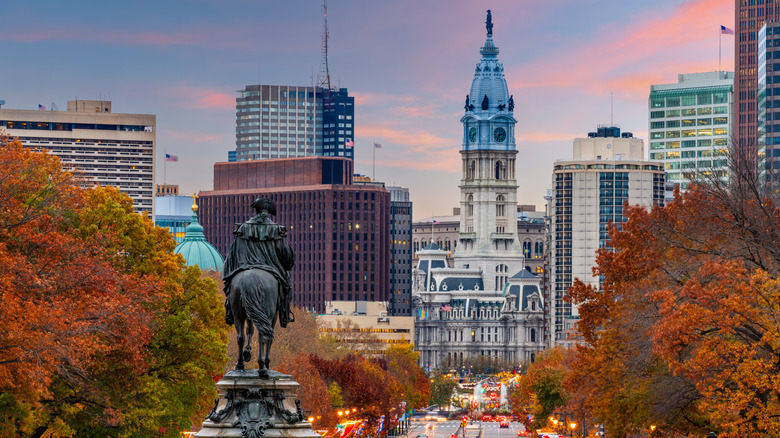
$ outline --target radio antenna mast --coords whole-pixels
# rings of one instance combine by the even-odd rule
[[[331,87],[328,64],[328,40],[329,36],[327,20],[327,0],[323,0],[322,12],[323,14],[322,45],[321,62],[316,85],[321,88],[330,91]]]

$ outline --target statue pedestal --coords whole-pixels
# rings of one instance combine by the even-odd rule
[[[194,437],[292,437],[309,438],[320,437],[312,428],[301,409],[296,395],[299,385],[292,377],[270,370],[268,378],[261,378],[256,370],[235,370],[227,373],[216,385],[219,397],[214,407],[202,424],[202,428]]]

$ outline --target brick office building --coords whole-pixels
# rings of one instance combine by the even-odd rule
[[[223,256],[228,252],[235,224],[244,222],[255,214],[250,206],[254,199],[265,195],[276,202],[278,213],[274,221],[287,227],[289,241],[296,255],[296,263],[291,272],[294,305],[324,313],[326,301],[388,301],[390,297],[389,271],[390,267],[390,194],[382,185],[352,185],[353,162],[349,159],[334,157],[308,157],[257,161],[216,163],[214,167],[214,190],[201,192],[198,200],[200,218],[207,240],[213,244]]]

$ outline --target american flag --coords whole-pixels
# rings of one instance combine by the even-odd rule
[[[382,148],[382,145],[378,143],[374,143],[374,147],[377,149]]]
[[[165,160],[171,162],[178,162],[178,156],[176,155],[171,155],[166,153],[165,156]]]
[[[448,311],[446,312],[452,311],[452,307],[447,304],[442,304],[441,310],[444,311]]]
[[[734,31],[722,25],[721,26],[721,34],[734,35]]]
[[[352,139],[346,139],[345,146],[348,147],[354,147],[354,143]]]

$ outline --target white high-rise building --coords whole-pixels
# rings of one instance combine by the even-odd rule
[[[46,150],[59,157],[64,168],[77,172],[89,183],[116,187],[133,199],[135,211],[153,214],[154,199],[156,115],[111,113],[111,101],[76,100],[67,102],[67,111],[46,110],[40,106],[38,110],[0,109],[0,128],[4,128],[11,138],[18,138],[26,147]]]
[[[664,173],[662,163],[644,161],[644,142],[628,132],[621,134],[619,128],[612,126],[602,126],[595,132],[589,133],[587,138],[574,139],[572,160],[557,160],[554,164],[551,195],[548,208],[550,215],[550,301],[549,305],[551,346],[556,344],[569,345],[576,341],[570,336],[578,317],[577,307],[563,300],[574,279],[578,278],[585,283],[599,286],[599,279],[592,276],[592,269],[595,265],[595,254],[597,249],[609,246],[608,223],[621,224],[625,219],[623,212],[624,203],[647,206],[664,205]]]

